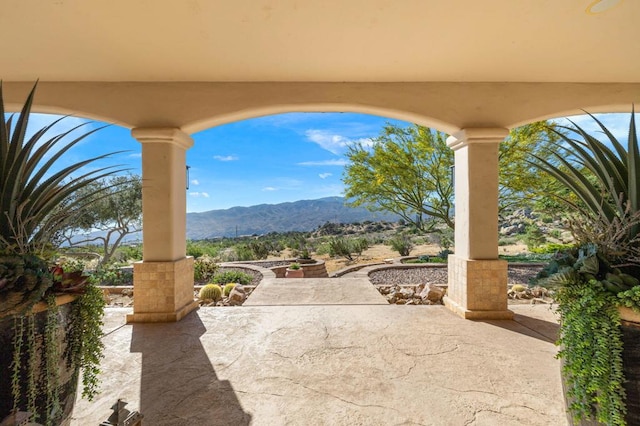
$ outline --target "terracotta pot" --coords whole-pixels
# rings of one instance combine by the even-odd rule
[[[302,268],[298,269],[294,269],[286,268],[285,278],[303,278],[304,276],[304,271]]]

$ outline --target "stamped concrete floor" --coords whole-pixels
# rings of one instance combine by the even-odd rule
[[[326,305],[322,306],[252,306],[221,308],[202,308],[178,323],[123,325],[124,309],[108,309],[105,327],[106,356],[103,363],[102,392],[92,403],[79,399],[74,414],[73,425],[97,425],[109,416],[111,406],[119,397],[128,402],[128,408],[142,412],[145,425],[511,425],[566,425],[555,345],[551,343],[557,330],[555,318],[547,306],[515,305],[516,320],[475,322],[461,319],[440,306],[350,305]]]
[[[370,305],[374,304],[383,305],[388,305],[388,301],[379,293],[366,277],[364,278],[316,279],[264,279],[245,301],[244,306],[309,305],[342,305],[363,304]]]

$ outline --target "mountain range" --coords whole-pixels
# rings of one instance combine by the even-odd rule
[[[310,231],[327,222],[346,223],[369,221],[397,221],[400,216],[381,212],[372,212],[362,207],[347,207],[343,197],[329,197],[313,200],[304,200],[275,204],[264,204],[247,207],[240,207],[187,214],[187,238],[191,240],[222,237],[229,237],[276,232],[299,231]]]

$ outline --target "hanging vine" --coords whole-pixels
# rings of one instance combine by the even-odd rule
[[[59,309],[54,295],[50,294],[47,298],[47,319],[45,327],[44,343],[45,367],[46,403],[47,412],[46,421],[46,425],[50,426],[61,410],[60,406],[59,389],[60,375],[59,362],[61,354],[59,330],[60,330],[58,318]]]
[[[11,369],[12,375],[11,386],[12,384],[13,412],[17,411],[20,404],[21,390],[20,380],[21,378],[21,363],[24,334],[24,317],[15,316],[14,319],[14,331],[12,345],[13,343],[13,353]]]

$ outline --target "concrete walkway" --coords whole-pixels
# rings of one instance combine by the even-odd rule
[[[388,305],[387,301],[366,278],[317,279],[307,279],[303,278],[293,279],[265,279],[260,284],[246,300],[243,306],[269,306],[284,305],[288,306],[301,305]]]
[[[129,403],[128,408],[142,411],[146,425],[542,425],[566,425],[556,350],[553,342],[558,325],[548,306],[530,305],[513,306],[516,316],[514,321],[475,322],[461,319],[440,306],[350,305],[318,306],[252,306],[221,308],[201,308],[178,323],[123,325],[125,309],[111,309],[107,312],[102,392],[94,402],[78,400],[72,425],[97,425],[109,416],[111,406],[120,397]]]

